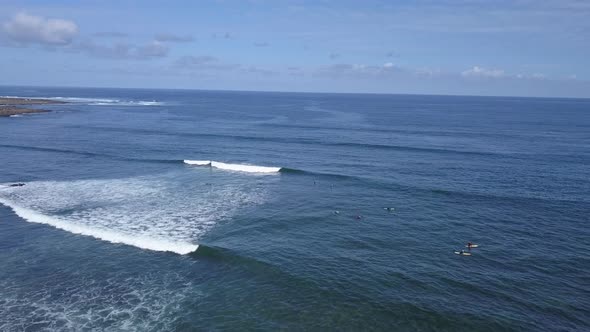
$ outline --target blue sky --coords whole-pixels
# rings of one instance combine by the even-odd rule
[[[437,1],[284,1],[278,0],[226,1],[50,1],[4,0],[0,8],[0,85],[87,86],[291,91],[500,95],[590,97],[590,1],[572,0],[526,0],[504,1],[481,0]]]

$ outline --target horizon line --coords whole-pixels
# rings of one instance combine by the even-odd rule
[[[425,93],[395,93],[373,92],[332,92],[310,91],[292,91],[270,90],[246,90],[224,89],[181,88],[158,88],[136,87],[91,86],[79,86],[57,85],[52,86],[36,85],[12,85],[0,84],[0,87],[45,88],[58,88],[81,89],[87,89],[138,90],[153,90],[182,91],[220,92],[235,92],[258,93],[313,94],[336,95],[369,95],[392,96],[425,96],[448,97],[469,97],[492,98],[519,98],[542,99],[580,99],[585,100],[590,99],[589,97],[555,96],[533,96],[511,95],[486,95],[464,94],[447,94]]]

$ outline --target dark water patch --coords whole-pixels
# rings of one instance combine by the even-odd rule
[[[222,264],[247,266],[252,267],[257,270],[270,270],[279,271],[275,267],[267,263],[245,256],[239,254],[233,250],[209,245],[200,244],[197,250],[189,254],[189,256],[198,259],[204,259],[213,261]]]
[[[71,150],[44,147],[28,146],[14,145],[4,144],[0,144],[0,147],[15,149],[24,150],[34,151],[47,152],[64,153],[73,154],[84,156],[93,157],[100,156],[98,157],[106,156],[104,155],[91,152]]]

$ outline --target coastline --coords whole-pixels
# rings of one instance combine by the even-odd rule
[[[6,117],[14,115],[26,114],[31,113],[39,113],[50,112],[49,110],[28,108],[25,106],[41,105],[60,104],[64,104],[64,102],[47,99],[28,98],[12,97],[9,98],[3,97],[0,100],[0,117]]]

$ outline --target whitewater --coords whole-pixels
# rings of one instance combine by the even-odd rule
[[[129,245],[148,250],[173,252],[179,254],[187,254],[196,250],[200,237],[220,221],[229,219],[242,207],[263,202],[266,194],[258,188],[249,188],[234,181],[227,184],[204,184],[199,177],[184,176],[178,173],[169,173],[164,175],[105,180],[47,181],[27,182],[24,186],[14,187],[4,184],[0,186],[0,203],[10,207],[17,215],[29,222],[45,224],[71,233],[88,236],[104,241]],[[178,186],[175,178],[193,182]]]
[[[240,172],[253,173],[278,173],[281,169],[281,167],[273,167],[252,165],[238,164],[233,164],[214,161],[206,160],[184,160],[185,164],[200,166],[208,166],[224,170]]]

